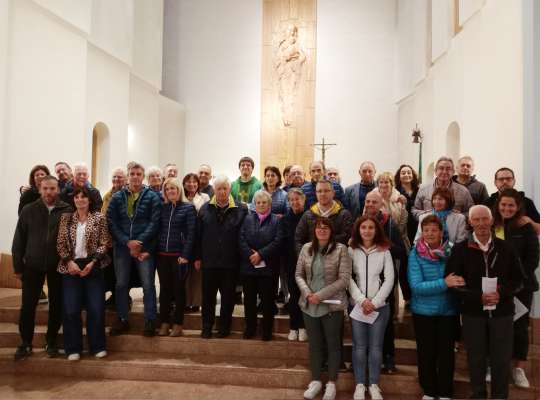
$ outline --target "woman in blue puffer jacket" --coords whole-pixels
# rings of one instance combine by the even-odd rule
[[[158,335],[163,336],[182,336],[182,329],[186,296],[185,289],[191,256],[195,238],[197,212],[193,205],[182,201],[183,190],[178,180],[174,178],[168,178],[163,185],[165,203],[162,209],[161,215],[157,263],[157,267],[160,284],[160,293],[159,297],[161,326]],[[169,320],[171,309],[171,304],[174,300],[175,304],[174,323],[169,335]]]
[[[450,246],[448,241],[443,242],[443,226],[441,221],[436,215],[430,215],[421,220],[421,228],[422,234],[409,254],[408,275],[412,295],[411,304],[417,346],[419,382],[424,392],[424,398],[451,398],[453,393],[454,355],[454,345],[458,317],[457,302],[448,288],[465,285],[462,277],[451,274],[444,278],[446,260],[450,254]]]

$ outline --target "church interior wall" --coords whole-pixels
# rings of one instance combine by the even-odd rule
[[[181,168],[180,173],[182,177],[187,170],[182,169],[184,162],[185,134],[185,110],[183,106],[165,96],[159,95],[159,150],[159,166],[163,167],[167,163],[175,163]]]
[[[410,158],[418,150],[411,144],[405,145],[412,140],[410,136],[415,123],[419,123],[425,137],[424,154],[424,168],[439,156],[446,153],[446,133],[450,124],[455,121],[459,124],[461,132],[461,155],[469,154],[476,160],[476,175],[488,185],[488,190],[493,191],[493,173],[501,164],[501,160],[492,156],[504,154],[504,163],[515,170],[519,188],[523,171],[523,75],[521,3],[495,0],[486,3],[469,18],[460,31],[451,41],[448,50],[431,67],[426,78],[414,88],[407,99],[399,102],[399,128],[400,158]],[[488,143],[490,151],[482,150]]]
[[[358,171],[361,161],[369,159],[376,163],[379,171],[394,170],[397,162],[397,150],[394,144],[397,140],[397,108],[394,102],[394,52],[396,5],[394,0],[375,1],[341,0],[337,2],[330,0],[318,0],[317,40],[316,103],[315,137],[318,144],[323,136],[327,142],[334,142],[338,144],[327,151],[327,166],[334,166],[340,169],[344,186],[358,181]],[[320,151],[315,151],[315,158],[320,160]]]

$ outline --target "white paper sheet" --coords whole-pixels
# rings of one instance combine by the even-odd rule
[[[492,293],[497,291],[497,278],[482,277],[482,292],[486,294],[488,293]],[[485,310],[494,310],[496,309],[496,305],[488,306],[484,305],[483,308]]]
[[[515,308],[513,320],[514,322],[529,311],[525,305],[516,297],[514,297],[514,302]]]
[[[357,303],[349,315],[352,319],[370,324],[373,324],[377,318],[379,314],[380,313],[376,311],[370,312],[372,313],[365,315],[360,305]]]
[[[341,300],[327,299],[328,300],[323,300],[322,303],[328,304],[339,305],[341,304]]]
[[[262,268],[266,267],[266,264],[264,260],[260,260],[262,261],[258,264],[253,266],[255,267],[253,268],[259,269],[257,268]]]

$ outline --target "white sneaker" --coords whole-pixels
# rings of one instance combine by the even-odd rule
[[[369,386],[369,392],[372,400],[383,400],[383,398],[381,392],[381,391],[377,384],[373,384]]]
[[[490,367],[487,367],[485,380],[487,384],[491,382],[491,371]]]
[[[334,383],[330,382],[329,381],[326,385],[326,387],[322,400],[334,400],[336,396],[336,388]]]
[[[67,356],[69,357],[67,359],[70,361],[76,361],[80,360],[80,354],[78,353],[73,353]]]
[[[437,398],[428,395],[424,395],[422,398],[422,400],[434,400]]]
[[[525,371],[521,368],[514,368],[513,371],[513,376],[514,384],[518,387],[525,388],[529,388],[530,384],[526,376]]]
[[[353,397],[353,400],[364,400],[365,398],[365,394],[366,388],[364,384],[357,384],[356,387]]]
[[[296,330],[290,330],[289,334],[288,335],[288,340],[290,341],[294,341],[298,340],[298,331]]]
[[[107,356],[108,355],[107,351],[101,351],[95,354],[96,359],[97,358],[103,358]]]
[[[311,381],[308,386],[307,390],[304,393],[304,399],[311,400],[315,398],[320,392],[322,389],[322,382],[320,381]]]
[[[308,340],[308,337],[306,329],[302,329],[301,327],[298,332],[298,339],[300,342],[304,342]]]

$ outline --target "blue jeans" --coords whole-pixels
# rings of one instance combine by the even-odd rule
[[[115,290],[116,302],[116,307],[119,318],[128,321],[129,305],[130,276],[133,262],[139,274],[143,291],[144,317],[146,321],[155,321],[157,312],[155,280],[155,271],[154,258],[152,256],[141,262],[130,256],[129,250],[127,246],[122,248],[114,247],[114,264],[116,279],[116,286]]]
[[[82,337],[82,324],[81,313],[83,305],[87,311],[87,317],[86,321],[90,353],[94,354],[106,350],[105,325],[104,282],[103,271],[97,268],[92,270],[90,274],[83,278],[66,274],[62,276],[63,284],[63,328],[65,352],[68,355],[75,353],[81,353],[83,348]]]
[[[357,384],[365,384],[366,370],[367,366],[369,369],[369,384],[378,384],[379,380],[382,361],[383,346],[385,331],[389,319],[390,311],[388,304],[376,310],[380,314],[373,324],[369,324],[351,319],[352,323],[352,334],[353,338],[352,357],[355,380]]]

